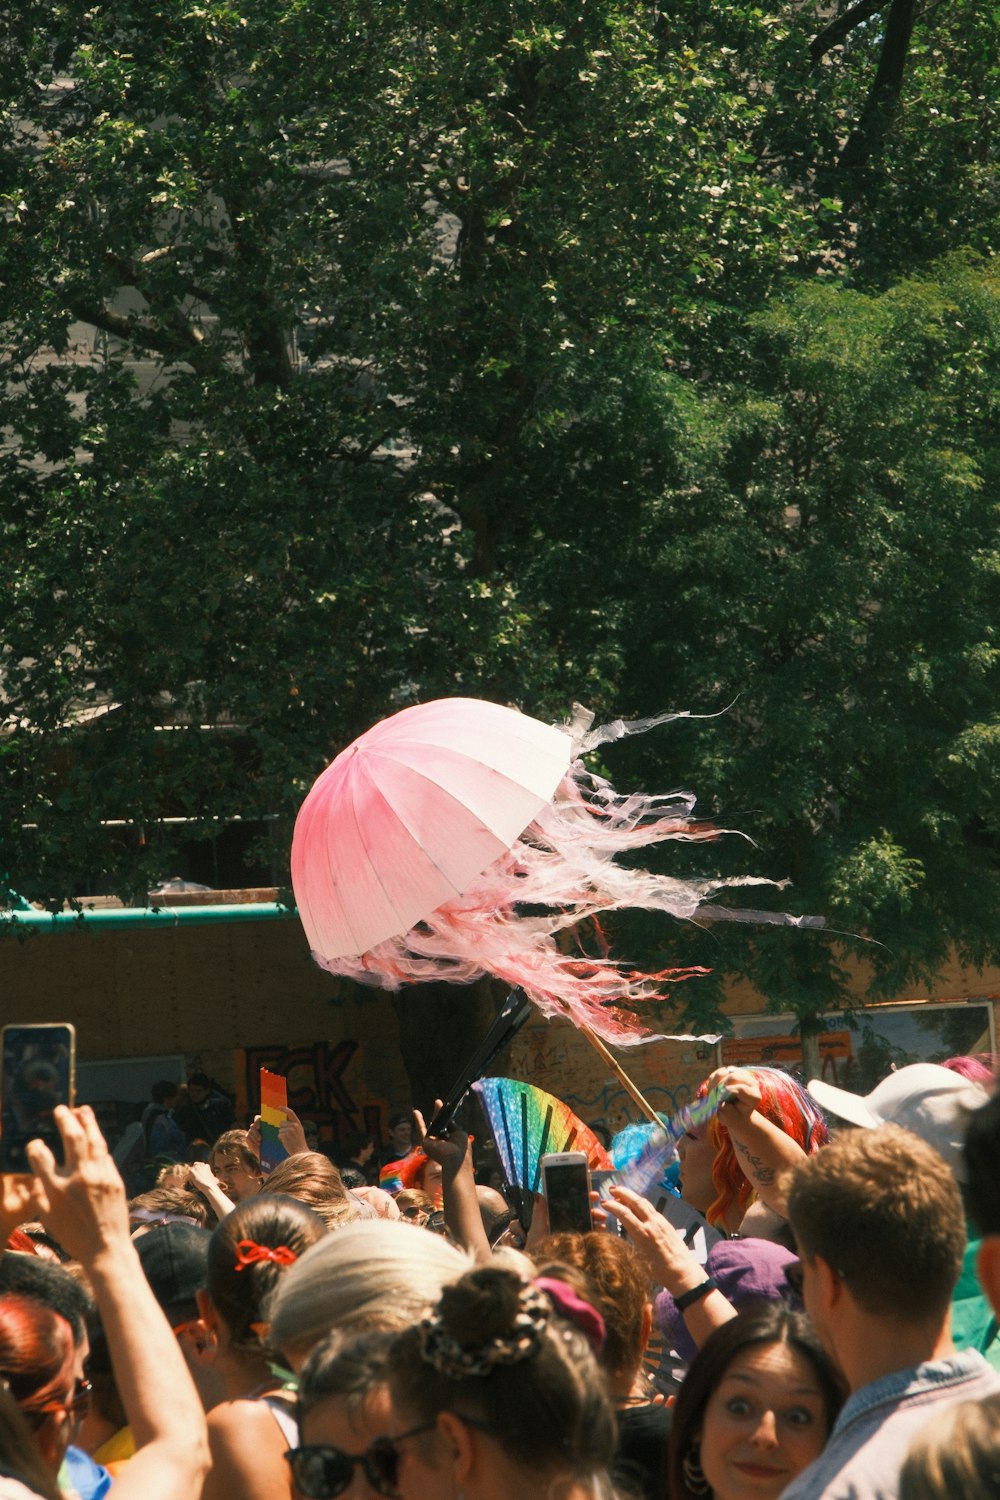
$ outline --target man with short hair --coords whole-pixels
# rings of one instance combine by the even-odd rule
[[[930,1063],[916,1063],[894,1070],[864,1097],[821,1080],[810,1080],[808,1090],[827,1113],[857,1128],[870,1129],[892,1123],[909,1130],[941,1154],[962,1190],[967,1179],[962,1146],[970,1115],[982,1106],[989,1095],[983,1085],[950,1068]],[[976,1274],[979,1245],[974,1233],[969,1233],[963,1266],[952,1300],[952,1335],[956,1349],[977,1348],[994,1368],[1000,1370],[1000,1343],[997,1339],[997,1323]]]
[[[892,1124],[845,1133],[792,1171],[787,1188],[788,1213],[800,1252],[803,1300],[820,1340],[841,1371],[851,1392],[821,1456],[783,1491],[781,1500],[897,1500],[899,1469],[914,1436],[937,1407],[1000,1391],[1000,1377],[975,1349],[956,1352],[951,1336],[950,1305],[965,1251],[964,1211],[957,1183],[940,1154],[912,1133]]]
[[[234,1117],[232,1102],[204,1072],[194,1072],[188,1077],[185,1091],[179,1094],[178,1100],[173,1109],[173,1117],[183,1133],[188,1145],[200,1140],[210,1147],[221,1133],[232,1126]]]
[[[144,1109],[141,1122],[143,1129],[147,1159],[166,1157],[176,1161],[183,1161],[186,1144],[185,1137],[173,1114],[179,1098],[178,1085],[171,1080],[161,1080],[151,1087],[151,1099]]]

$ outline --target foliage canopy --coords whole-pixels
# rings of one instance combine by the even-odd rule
[[[997,335],[1000,289],[990,253],[997,206],[997,61],[990,16],[967,1],[918,13],[913,0],[765,12],[740,0],[657,9],[623,2],[324,5],[317,0],[61,2],[21,6],[0,56],[5,103],[0,130],[3,501],[2,811],[7,879],[25,895],[53,902],[101,888],[136,897],[177,858],[171,815],[203,835],[232,817],[290,819],[310,780],[334,751],[382,714],[415,699],[459,690],[561,717],[574,697],[615,715],[737,704],[727,716],[621,752],[623,772],[656,787],[684,780],[758,842],[758,853],[719,847],[719,861],[794,879],[794,905],[884,944],[867,951],[886,990],[932,972],[952,946],[976,962],[997,955]],[[671,933],[669,956],[752,970],[761,987],[806,1015],[839,992],[838,951],[816,938],[749,936]],[[108,819],[144,833],[108,838]]]

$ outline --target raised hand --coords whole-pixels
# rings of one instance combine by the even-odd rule
[[[662,1286],[675,1296],[696,1286],[706,1278],[704,1268],[686,1244],[677,1229],[658,1213],[650,1202],[622,1184],[612,1184],[608,1190],[609,1196],[601,1200],[595,1211],[609,1214],[623,1224],[651,1284]]]
[[[0,1248],[13,1230],[23,1223],[37,1218],[40,1211],[40,1201],[35,1177],[25,1174],[3,1174],[0,1178],[0,1241]]]
[[[469,1154],[470,1137],[454,1124],[450,1126],[445,1136],[427,1136],[425,1120],[419,1110],[413,1109],[416,1142],[428,1157],[441,1165],[443,1174],[456,1175]],[[434,1102],[435,1113],[442,1107],[442,1101],[438,1098]]]
[[[290,1109],[286,1109],[286,1118],[278,1128],[278,1137],[280,1144],[284,1147],[289,1157],[311,1151],[301,1122],[298,1116]]]
[[[53,1116],[63,1143],[65,1162],[58,1165],[49,1147],[39,1139],[30,1142],[25,1150],[36,1178],[40,1216],[48,1229],[72,1257],[89,1267],[104,1251],[129,1241],[129,1225],[124,1185],[89,1105],[72,1110],[64,1106],[56,1106]]]

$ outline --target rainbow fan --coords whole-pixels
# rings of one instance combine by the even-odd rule
[[[613,1166],[610,1156],[595,1134],[562,1101],[536,1086],[507,1078],[486,1078],[471,1085],[479,1098],[496,1145],[507,1183],[532,1194],[541,1191],[541,1157],[550,1152],[582,1151],[586,1156],[591,1170],[611,1170]]]

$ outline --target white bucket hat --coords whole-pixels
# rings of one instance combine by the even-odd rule
[[[807,1086],[810,1094],[825,1111],[855,1126],[869,1129],[892,1123],[908,1129],[938,1151],[959,1181],[964,1181],[962,1145],[970,1114],[987,1101],[987,1092],[981,1085],[937,1064],[917,1063],[902,1068],[888,1075],[865,1097],[816,1079],[810,1080]]]

